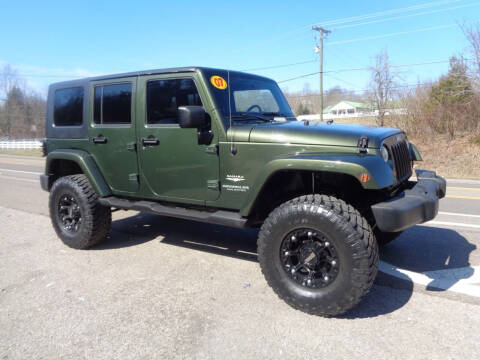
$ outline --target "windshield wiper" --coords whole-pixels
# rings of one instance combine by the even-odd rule
[[[277,112],[262,112],[262,115],[269,116],[273,116],[284,117],[286,118],[287,116],[285,114]]]
[[[232,119],[248,119],[248,118],[252,119],[252,118],[260,120],[264,122],[272,122],[273,120],[269,118],[267,118],[259,114],[247,113],[237,113],[239,114],[232,115]]]

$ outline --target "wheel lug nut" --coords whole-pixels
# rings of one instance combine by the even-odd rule
[[[294,236],[292,236],[291,239],[292,241],[296,241],[296,237]]]
[[[332,266],[335,266],[336,265],[336,261],[334,259],[331,263]]]
[[[329,277],[328,276],[324,276],[324,280],[327,281],[329,280]]]
[[[310,230],[307,234],[308,237],[311,237],[313,234]]]
[[[291,253],[287,251],[284,253],[285,256],[289,256],[290,254]]]
[[[327,247],[331,244],[327,241],[327,242],[324,243],[324,246]]]

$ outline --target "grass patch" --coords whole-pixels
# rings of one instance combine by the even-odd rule
[[[473,137],[472,136],[471,143],[475,145],[480,145],[480,135],[478,135]]]

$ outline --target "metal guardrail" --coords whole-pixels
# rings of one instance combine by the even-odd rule
[[[29,150],[42,149],[43,143],[43,139],[19,139],[15,140],[0,140],[0,149],[23,150]]]

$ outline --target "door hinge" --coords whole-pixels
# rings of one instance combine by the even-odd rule
[[[127,143],[126,146],[127,150],[130,151],[136,151],[136,143],[134,142],[129,142],[131,143]]]
[[[215,145],[211,145],[206,147],[205,149],[206,153],[216,155],[218,155],[218,146],[216,143]]]
[[[219,191],[219,188],[220,184],[219,180],[207,180],[207,188],[213,190]]]
[[[137,173],[133,173],[129,174],[129,181],[133,181],[137,182],[139,181],[139,177]]]

